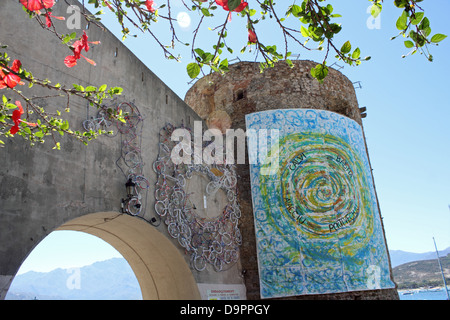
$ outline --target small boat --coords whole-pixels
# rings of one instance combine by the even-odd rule
[[[410,295],[414,294],[414,291],[406,291],[402,292],[402,295]]]

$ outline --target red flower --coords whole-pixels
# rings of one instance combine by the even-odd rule
[[[82,48],[84,48],[86,52],[89,51],[89,43],[94,44],[100,44],[100,41],[88,41],[88,37],[85,31],[83,31],[84,33],[81,38],[81,44]]]
[[[223,7],[224,10],[229,11],[230,11],[228,5],[228,0],[215,0],[216,4],[217,4]],[[246,6],[247,8],[248,3],[242,0],[241,0],[241,4],[236,8],[232,11],[236,12],[240,12],[245,9]]]
[[[17,73],[18,72],[19,72],[21,65],[21,61],[16,59],[16,60],[13,61],[13,66],[12,64],[11,70]]]
[[[47,9],[53,7],[55,3],[55,0],[20,0],[21,4],[27,9],[31,11],[37,11],[45,8]]]
[[[248,4],[248,3],[244,1],[241,1],[241,4],[234,10],[232,11],[239,12],[240,12],[244,10],[246,6],[247,8]]]
[[[64,62],[67,67],[71,68],[77,64],[77,59],[80,59],[75,56],[70,56],[70,55],[65,58]]]
[[[92,60],[87,58],[81,54],[81,52],[84,48],[86,52],[89,51],[89,43],[94,44],[98,44],[101,42],[97,41],[88,41],[88,37],[85,31],[83,31],[84,33],[80,39],[80,40],[75,41],[73,45],[72,44],[72,49],[74,53],[74,55],[70,55],[65,58],[64,62],[66,66],[70,68],[76,65],[77,64],[77,60],[81,58],[82,57],[89,63],[95,66],[97,64]]]
[[[249,29],[248,32],[248,41],[251,43],[255,43],[257,42],[257,38],[256,34],[253,29]]]
[[[46,24],[49,29],[52,25],[52,22],[50,18],[50,17],[54,18],[58,20],[65,20],[65,17],[60,17],[54,16],[50,13],[52,12],[47,12],[45,15],[46,20]]]
[[[13,63],[12,67],[9,69],[13,72],[10,72],[6,75],[0,68],[0,89],[7,88],[5,87],[13,88],[18,84],[22,85],[24,84],[19,76],[13,73],[14,72],[17,74],[20,70],[21,64],[20,60],[14,60]],[[8,71],[10,70],[3,68],[3,70]]]
[[[146,0],[146,3],[145,4],[147,8],[147,10],[153,13],[155,12],[155,9],[153,8],[154,2],[153,0]]]
[[[38,124],[34,123],[27,122],[25,121],[20,119],[22,114],[24,113],[24,111],[20,101],[16,101],[16,107],[17,105],[18,109],[14,110],[12,115],[12,119],[14,123],[15,124],[11,127],[10,132],[13,136],[14,135],[19,131],[19,126],[20,122],[23,122],[30,126],[35,126]]]
[[[1,69],[0,70],[0,89],[3,89],[7,87],[7,86],[3,79],[4,79],[5,75]]]
[[[110,10],[114,12],[114,10],[110,3],[106,0],[104,1],[106,5],[107,5]]]

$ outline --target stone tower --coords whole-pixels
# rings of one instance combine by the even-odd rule
[[[245,116],[256,112],[283,109],[310,109],[325,110],[342,115],[356,122],[362,128],[363,109],[359,108],[353,84],[349,79],[339,72],[331,68],[327,77],[323,84],[318,83],[310,74],[310,69],[317,64],[310,61],[294,61],[293,69],[283,63],[278,63],[274,68],[270,68],[262,73],[259,70],[259,63],[247,62],[240,62],[230,66],[230,71],[224,75],[215,73],[198,80],[186,94],[185,101],[201,118],[205,120],[210,128],[219,128],[223,133],[227,129],[246,129]],[[243,241],[241,249],[241,260],[248,299],[260,299],[260,277],[258,268],[257,245],[255,232],[249,164],[237,164],[237,172],[239,176],[239,198],[242,215],[240,225]],[[290,299],[398,299],[396,288],[376,289],[334,293],[289,296]],[[391,280],[392,276],[388,252],[387,262]],[[384,238],[384,229],[381,222],[383,245],[387,248]],[[376,201],[377,212],[379,216],[378,200]],[[366,147],[365,152],[368,156]]]

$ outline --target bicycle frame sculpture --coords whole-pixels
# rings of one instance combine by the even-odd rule
[[[169,235],[177,240],[190,256],[191,264],[196,271],[204,271],[209,263],[215,271],[223,271],[238,261],[239,257],[239,247],[242,243],[242,239],[238,224],[241,214],[236,195],[237,190],[236,185],[237,179],[234,165],[220,164],[207,165],[203,164],[181,164],[175,165],[171,160],[171,152],[176,143],[171,140],[171,135],[176,128],[172,124],[168,124],[160,130],[160,137],[158,157],[153,164],[153,169],[157,175],[157,180],[155,184],[155,211],[165,222]],[[196,207],[192,203],[186,190],[186,179],[190,180],[195,173],[207,177],[210,181],[202,192],[206,195],[211,195],[221,189],[226,193],[227,203],[218,216],[213,218],[202,217],[196,213]]]

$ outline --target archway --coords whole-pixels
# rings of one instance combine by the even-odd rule
[[[99,212],[76,218],[60,226],[57,230],[71,230],[85,232],[101,238],[115,248],[128,262],[135,274],[141,288],[143,300],[163,300],[200,299],[198,288],[190,270],[184,259],[177,249],[168,239],[152,226],[134,217],[116,212]]]

